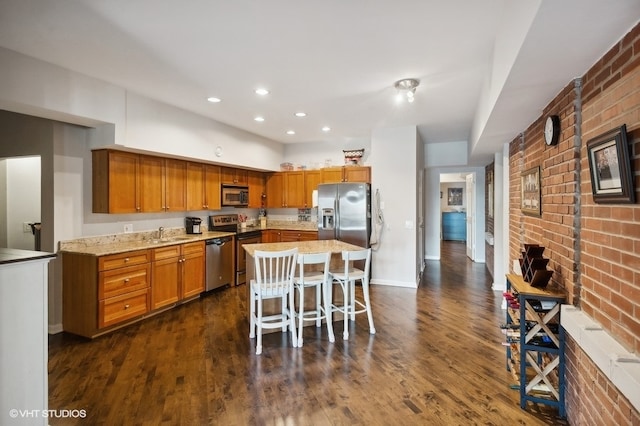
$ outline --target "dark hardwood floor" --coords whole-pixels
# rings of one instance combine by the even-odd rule
[[[366,315],[358,315],[348,341],[341,340],[342,322],[335,322],[336,343],[329,343],[325,328],[305,327],[304,348],[292,349],[288,335],[277,332],[263,336],[263,355],[255,356],[255,340],[249,340],[245,287],[228,288],[92,341],[64,334],[49,337],[49,409],[87,410],[85,419],[50,419],[50,424],[165,425],[394,425],[398,424],[463,425],[548,425],[565,424],[551,408],[531,406],[526,410],[520,410],[518,392],[509,387],[515,382],[505,367],[504,337],[497,326],[505,320],[500,306],[502,295],[490,290],[491,279],[484,264],[475,264],[466,258],[464,243],[443,243],[442,262],[429,261],[419,289],[372,286],[371,295],[377,335],[369,335]]]

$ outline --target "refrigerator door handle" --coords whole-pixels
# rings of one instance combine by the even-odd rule
[[[335,200],[334,198],[334,216],[335,228],[334,226],[335,231],[334,236],[335,234],[335,239],[340,240],[341,240],[340,235],[340,228],[341,230],[340,218],[339,199],[337,196]]]

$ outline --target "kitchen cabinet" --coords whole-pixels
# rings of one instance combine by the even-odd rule
[[[248,170],[244,169],[237,168],[231,167],[221,167],[221,184],[244,185],[248,185]]]
[[[92,165],[93,169],[92,182],[92,212],[97,213],[135,213],[141,211],[138,199],[138,177],[139,155],[125,152],[106,150],[97,150],[92,152]]]
[[[308,231],[286,230],[263,230],[262,233],[262,242],[266,243],[277,242],[304,241],[308,241],[317,240],[317,231]]]
[[[73,253],[62,253],[63,271],[63,331],[87,337],[95,337],[108,328],[128,321],[146,314],[150,306],[149,294],[151,275],[149,250],[138,250],[98,257]]]
[[[205,245],[203,241],[181,244],[157,248],[152,250],[152,273],[151,296],[151,308],[156,309],[171,305],[179,301],[199,295],[205,289]]]
[[[263,196],[266,190],[265,185],[265,180],[263,172],[253,171],[248,171],[248,176],[249,198],[248,208],[259,208],[263,207]]]
[[[304,186],[305,190],[304,197],[304,208],[309,208],[313,207],[313,202],[312,195],[314,190],[317,190],[318,184],[322,183],[321,170],[305,170],[304,173],[304,178],[305,182]]]
[[[197,297],[205,289],[205,241],[199,241],[100,256],[71,252],[62,252],[63,278],[63,328],[65,332],[93,338],[138,320],[150,314],[155,310]]]
[[[271,208],[308,208],[312,207],[312,190],[316,188],[319,181],[319,176],[317,172],[299,171],[287,171],[283,172],[275,172],[268,176],[266,184],[266,207]]]
[[[371,181],[371,168],[368,166],[344,166],[340,167],[321,168],[321,183],[359,182],[370,183]]]
[[[220,167],[201,163],[188,162],[186,168],[186,209],[190,211],[197,210],[212,210],[221,208],[220,191]]]
[[[152,156],[135,154],[113,150],[97,150],[92,153],[93,165],[92,188],[92,204],[94,213],[122,213],[178,211],[186,211],[186,175],[187,169],[185,161]]]

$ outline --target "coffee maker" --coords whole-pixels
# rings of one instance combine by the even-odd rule
[[[189,234],[202,234],[202,230],[201,225],[202,220],[200,218],[196,217],[186,217],[186,233]]]

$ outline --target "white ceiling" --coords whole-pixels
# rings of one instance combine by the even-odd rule
[[[548,102],[569,82],[582,74],[640,20],[640,0],[363,0],[232,0],[0,0],[0,46],[114,83],[135,92],[284,143],[343,141],[370,137],[373,128],[416,125],[425,143],[470,141],[470,163],[483,164],[539,116]],[[421,79],[414,104],[396,103],[394,81],[409,77]],[[270,95],[260,98],[253,92],[256,87],[268,87]],[[222,97],[222,103],[212,104],[205,100],[210,96]],[[304,119],[293,116],[300,109],[308,114]],[[252,120],[257,114],[266,117],[262,124]],[[320,130],[325,124],[333,129],[327,134]],[[293,136],[284,133],[290,129],[296,130]]]

